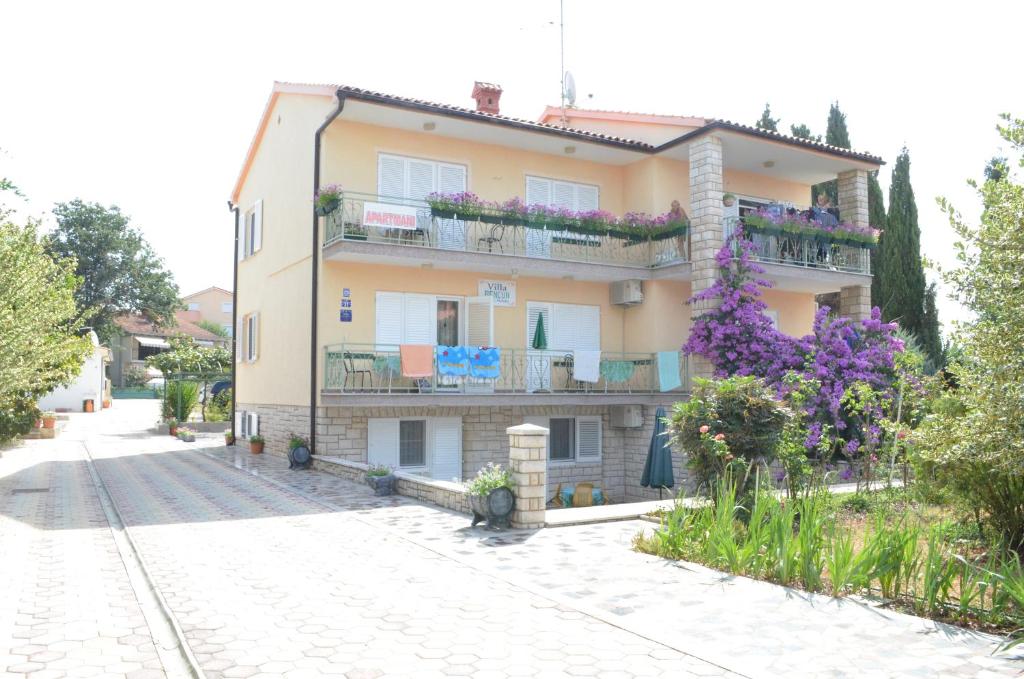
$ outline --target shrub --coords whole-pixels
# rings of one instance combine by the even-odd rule
[[[757,379],[750,377],[733,377],[717,381],[700,379],[695,380],[691,400],[675,404],[671,415],[670,431],[672,443],[688,455],[687,463],[695,475],[699,486],[709,490],[715,479],[722,476],[723,464],[733,463],[733,457],[748,469],[756,462],[770,463],[774,458],[781,433],[790,415],[784,405],[774,398],[774,392]],[[724,455],[721,443],[727,446]]]
[[[490,463],[479,471],[474,479],[467,484],[467,489],[470,494],[475,495],[485,495],[498,488],[513,488],[511,472],[500,465]]]
[[[289,449],[293,450],[300,447],[306,447],[307,443],[306,439],[296,434],[291,434],[289,441]]]
[[[264,437],[257,435],[253,435],[249,437],[249,443],[265,443]]]
[[[229,420],[230,416],[233,394],[230,388],[223,389],[210,399],[206,407],[204,421],[211,422],[225,422]]]
[[[394,470],[389,466],[380,464],[378,465],[369,465],[367,472],[367,476],[378,477],[389,476]]]
[[[180,422],[187,422],[192,412],[198,403],[199,399],[199,384],[192,381],[171,381],[166,384],[164,403],[164,414],[165,418],[173,417]]]
[[[33,401],[17,400],[10,409],[0,410],[0,445],[16,437],[25,435],[30,431],[40,416],[40,412]]]
[[[146,370],[140,367],[134,366],[130,366],[124,371],[123,379],[127,387],[142,387],[146,385],[150,378]]]

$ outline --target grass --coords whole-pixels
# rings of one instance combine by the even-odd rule
[[[935,505],[910,490],[894,489],[836,497],[823,488],[807,493],[795,500],[784,500],[766,492],[741,503],[727,478],[716,487],[713,501],[693,508],[678,502],[674,508],[660,513],[660,527],[652,533],[644,532],[634,538],[635,549],[667,558],[689,560],[735,574],[838,596],[855,594],[879,596],[891,606],[932,618],[998,632],[1009,632],[1024,628],[1024,572],[1017,557],[982,542],[973,521],[965,521],[946,505]]]

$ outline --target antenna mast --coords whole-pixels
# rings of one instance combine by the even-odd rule
[[[561,125],[567,128],[567,121],[565,111],[565,98],[566,94],[565,85],[564,45],[564,0],[559,0],[560,8],[560,53],[561,61],[560,65],[561,75],[561,86],[560,90],[561,104]]]

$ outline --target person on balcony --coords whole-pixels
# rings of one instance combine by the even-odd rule
[[[831,226],[836,226],[838,223],[838,210],[831,205],[831,201],[826,193],[819,193],[817,196],[816,205],[811,208],[811,219],[826,227]]]

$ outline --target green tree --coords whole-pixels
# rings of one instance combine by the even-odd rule
[[[77,375],[92,344],[79,333],[81,322],[77,317],[74,293],[79,282],[74,273],[74,259],[54,259],[47,252],[38,234],[38,223],[30,222],[24,226],[13,223],[10,210],[0,207],[0,442],[28,430],[36,414],[34,401],[62,383],[66,383]]]
[[[206,319],[202,319],[195,323],[198,326],[219,337],[227,339],[231,337],[230,333],[221,325]]]
[[[879,229],[884,235],[886,225],[886,216],[883,193],[878,180],[878,171],[869,172],[868,183],[869,223],[872,227]],[[871,290],[872,306],[883,307],[882,296],[880,285],[880,278],[877,274],[880,265],[877,247],[870,251],[870,263],[873,274]]]
[[[940,200],[959,239],[956,248],[959,267],[943,274],[958,300],[976,315],[973,322],[960,326],[956,338],[961,354],[949,367],[961,408],[948,408],[928,420],[919,456],[923,475],[954,491],[982,524],[1001,535],[1010,547],[1024,552],[1024,350],[1024,288],[1020,285],[1024,264],[1024,186],[1009,176],[988,180],[978,189],[984,208],[977,226],[967,223],[946,201]],[[1000,135],[1012,145],[1024,168],[1024,120],[1004,116],[1005,125],[999,126]]]
[[[1009,174],[1009,167],[1006,157],[995,156],[989,160],[985,167],[984,174],[986,180],[998,181]]]
[[[838,102],[834,102],[830,107],[827,124],[825,143],[841,148],[850,149],[851,144],[846,122],[846,117],[839,108]],[[812,186],[811,201],[813,206],[819,194],[824,193],[828,196],[832,205],[838,205],[838,180],[833,180]]]
[[[177,335],[168,340],[170,348],[166,351],[150,356],[146,361],[148,365],[161,371],[164,375],[179,374],[191,374],[198,375],[227,373],[230,369],[232,358],[231,352],[222,346],[208,347],[197,344],[193,338],[185,335]]]
[[[807,125],[803,124],[791,125],[790,127],[792,135],[797,138],[818,142],[822,141],[820,135],[814,136]]]
[[[922,327],[919,339],[922,348],[929,360],[928,370],[930,374],[945,367],[945,355],[937,306],[937,287],[935,282],[931,282],[926,288],[923,302]]]
[[[115,206],[107,207],[97,204],[76,200],[56,205],[53,211],[57,219],[57,228],[48,240],[49,251],[57,258],[76,257],[78,263],[75,273],[83,280],[75,295],[81,319],[96,330],[101,337],[108,338],[115,332],[114,318],[121,314],[140,313],[158,324],[174,326],[174,313],[180,306],[178,290],[171,274],[138,230],[131,225],[128,218]]]
[[[775,132],[779,131],[777,125],[780,119],[774,118],[771,117],[770,105],[766,103],[765,108],[760,119],[754,124],[758,129]]]

